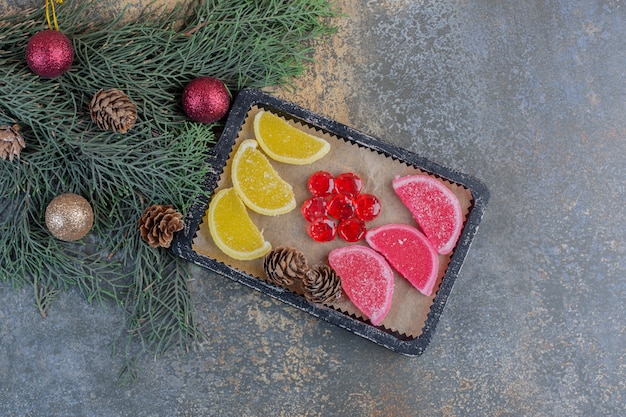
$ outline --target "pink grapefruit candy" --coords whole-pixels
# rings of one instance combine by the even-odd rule
[[[371,247],[382,254],[393,268],[394,268],[416,288],[426,296],[430,296],[438,276],[439,262],[437,252],[425,235],[415,228],[404,224],[388,224],[369,230],[366,234],[366,241]]]
[[[427,175],[411,175],[395,178],[392,183],[393,188],[403,203],[409,210],[426,236],[435,247],[438,253],[443,255],[448,254],[453,250],[460,235],[463,225],[463,216],[459,201],[455,194],[440,181]]]
[[[330,265],[341,279],[342,289],[355,306],[366,316],[370,319],[371,323],[376,326],[382,322],[391,307],[394,282],[394,273],[385,258],[369,247],[358,245],[352,245],[335,249],[330,252],[328,258]]]

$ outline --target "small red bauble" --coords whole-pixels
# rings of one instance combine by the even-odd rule
[[[218,121],[226,115],[230,106],[230,95],[228,89],[222,81],[216,78],[215,77],[199,77],[187,84],[183,92],[182,103],[185,112],[191,120],[202,123],[213,123]]]
[[[43,78],[55,78],[60,76],[67,72],[71,66],[74,56],[74,50],[71,41],[62,33],[56,30],[43,30],[32,36],[27,45],[25,55],[26,61],[29,67],[34,73]]]

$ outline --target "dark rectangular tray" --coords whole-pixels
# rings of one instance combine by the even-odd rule
[[[173,252],[183,258],[264,293],[396,352],[411,356],[420,355],[428,346],[484,213],[489,197],[489,191],[483,183],[472,177],[440,165],[406,150],[367,135],[333,120],[302,108],[293,103],[271,96],[258,90],[244,89],[237,95],[218,143],[211,149],[207,162],[212,167],[203,184],[208,193],[197,197],[186,215],[184,229],[176,234],[172,246]],[[447,269],[436,294],[421,333],[418,337],[412,338],[381,328],[373,326],[367,322],[322,305],[310,303],[302,296],[270,284],[256,277],[240,271],[210,257],[198,253],[192,249],[192,243],[209,203],[211,194],[216,187],[247,114],[253,106],[258,106],[300,121],[349,142],[369,149],[467,188],[472,194],[472,203],[461,235],[452,255]]]

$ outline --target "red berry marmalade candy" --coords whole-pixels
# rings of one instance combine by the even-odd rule
[[[334,183],[335,191],[340,194],[346,194],[354,197],[359,194],[362,188],[362,181],[360,177],[353,173],[343,173],[336,177]]]
[[[326,200],[322,197],[311,197],[304,202],[301,207],[301,212],[304,217],[307,221],[312,222],[318,218],[327,216],[327,211]]]
[[[336,232],[336,226],[334,221],[328,218],[324,217],[325,218],[319,218],[313,221],[309,226],[309,234],[315,241],[322,242],[326,242],[331,241],[335,238]]]
[[[328,214],[334,218],[339,220],[344,219],[350,218],[354,216],[354,204],[353,199],[349,196],[345,194],[335,194],[328,202],[327,206]]]
[[[364,221],[355,217],[343,220],[338,225],[337,234],[344,240],[348,242],[355,242],[364,238],[366,233],[366,226]]]
[[[355,200],[355,215],[360,219],[364,221],[370,221],[376,218],[380,214],[381,210],[381,205],[379,200],[375,195],[363,193],[358,196]]]
[[[323,171],[318,171],[311,175],[309,179],[307,184],[309,190],[313,196],[319,196],[323,197],[328,195],[332,193],[334,189],[334,177],[329,172]]]
[[[311,222],[308,229],[309,234],[315,241],[322,242],[332,241],[337,234],[344,240],[348,242],[356,242],[364,238],[366,233],[366,222],[374,219],[381,213],[381,204],[377,197],[371,194],[361,194],[362,186],[362,179],[352,172],[343,173],[335,178],[327,171],[317,171],[308,178],[307,186],[313,197],[306,200],[301,207],[301,213],[307,221]],[[339,225],[333,219],[339,220]]]

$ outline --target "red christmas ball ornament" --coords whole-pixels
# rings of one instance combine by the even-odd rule
[[[183,92],[182,102],[184,110],[187,115],[191,120],[202,123],[213,123],[223,118],[228,111],[230,104],[231,97],[227,88],[223,82],[217,78],[205,76],[197,78],[187,84]]]
[[[43,78],[55,78],[60,76],[67,72],[71,66],[74,56],[74,50],[71,42],[66,35],[56,30],[43,30],[32,36],[27,45],[25,55],[28,66],[34,73]]]

